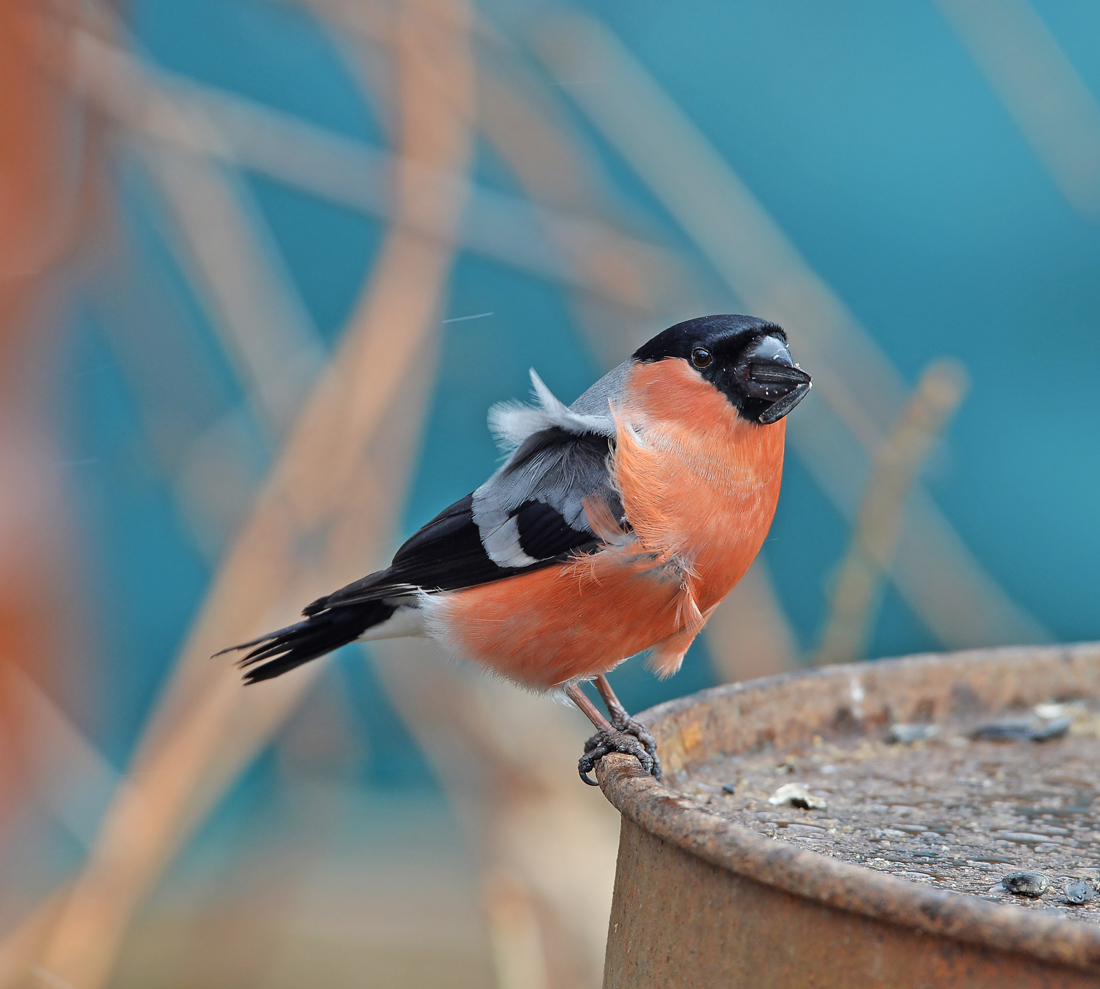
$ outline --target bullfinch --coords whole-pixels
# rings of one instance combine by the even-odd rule
[[[568,696],[597,727],[578,766],[583,779],[611,750],[634,754],[649,773],[661,778],[654,738],[620,705],[605,676],[624,659],[648,650],[652,667],[662,678],[678,671],[686,651],[715,608],[747,571],[768,533],[780,492],[786,416],[810,390],[811,377],[794,363],[781,327],[744,315],[714,315],[682,322],[658,334],[566,407],[531,371],[536,405],[504,404],[490,410],[489,425],[509,456],[485,483],[432,519],[401,546],[386,569],[370,574],[305,606],[302,621],[225,651],[248,650],[240,661],[247,683],[267,680],[353,641],[425,634],[456,655],[476,662],[528,689]],[[607,720],[579,687],[592,679],[608,709]]]

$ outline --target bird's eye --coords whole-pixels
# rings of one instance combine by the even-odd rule
[[[710,351],[703,347],[695,347],[692,352],[691,359],[694,366],[701,369],[710,365],[713,361],[713,357]]]

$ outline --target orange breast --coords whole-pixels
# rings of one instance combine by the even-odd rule
[[[691,585],[700,610],[706,612],[719,602],[742,577],[758,553],[772,521],[780,490],[786,421],[760,427],[741,418],[725,396],[694,372],[683,360],[638,365],[631,378],[630,401],[621,410],[614,469],[628,519],[643,546],[672,554],[692,572]]]
[[[604,550],[569,563],[458,592],[437,595],[425,603],[428,630],[455,651],[527,686],[543,689],[604,672],[634,653],[652,648],[658,673],[672,673],[709,613],[745,573],[762,544],[774,514],[781,478],[785,421],[763,427],[745,422],[722,394],[679,360],[636,365],[616,413],[618,432],[612,469],[632,531]]]

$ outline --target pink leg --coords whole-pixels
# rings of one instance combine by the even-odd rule
[[[594,684],[605,704],[611,717],[612,723],[619,721],[626,721],[629,717],[624,707],[618,699],[605,675],[597,675],[594,679]]]
[[[572,684],[566,688],[566,693],[570,698],[598,730],[606,730],[612,727],[609,723],[576,684]]]

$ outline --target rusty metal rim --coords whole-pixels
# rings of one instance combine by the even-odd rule
[[[596,773],[605,796],[619,811],[643,829],[716,866],[814,902],[935,935],[1002,951],[1015,952],[1089,972],[1100,972],[1100,929],[1083,923],[985,901],[970,895],[929,888],[778,841],[737,825],[693,803],[642,772],[636,759],[615,753],[602,759]],[[829,671],[813,671],[744,684],[725,685],[653,709],[641,717],[650,725],[693,704],[703,705],[733,692],[822,675]],[[881,668],[915,659],[878,663]]]

